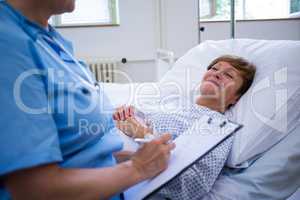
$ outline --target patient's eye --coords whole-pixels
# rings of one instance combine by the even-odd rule
[[[214,71],[217,71],[218,70],[217,67],[214,66],[210,68]]]
[[[225,74],[228,78],[233,79],[233,75],[228,72],[225,72]]]

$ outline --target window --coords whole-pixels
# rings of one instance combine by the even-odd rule
[[[235,7],[236,13],[236,20],[248,20],[265,19],[269,19],[288,18],[300,13],[300,0],[235,0],[236,8]],[[200,21],[209,21],[230,20],[230,0],[199,0],[200,12]]]
[[[116,25],[119,23],[118,14],[118,9],[117,0],[76,0],[76,6],[75,10],[71,13],[67,13],[51,18],[49,22],[50,23],[56,26],[78,26],[101,25]]]

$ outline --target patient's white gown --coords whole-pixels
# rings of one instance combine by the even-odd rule
[[[154,194],[147,198],[152,200],[157,199],[188,200],[199,200],[212,189],[213,185],[218,177],[225,164],[232,145],[233,135],[225,140],[179,175],[174,178],[164,186],[154,193]],[[169,113],[159,112],[146,115],[146,119],[150,126],[158,133],[163,133],[167,132],[172,134],[173,138],[175,138],[189,128],[198,119],[205,115],[211,116],[213,118],[226,119],[225,115],[205,107],[194,104],[189,105],[191,106],[186,106],[173,113]],[[198,145],[202,145],[200,141]]]

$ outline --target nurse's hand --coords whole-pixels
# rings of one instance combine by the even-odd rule
[[[164,134],[163,136],[148,143],[146,143],[140,148],[138,150],[132,157],[131,160],[133,164],[133,165],[138,171],[142,178],[143,179],[148,179],[154,177],[166,169],[168,165],[168,163],[170,156],[171,150],[175,149],[175,145],[172,141],[171,143],[171,138],[172,138],[170,134]]]
[[[117,108],[114,114],[113,115],[113,119],[117,121],[124,121],[128,119],[129,118],[134,116],[134,106],[122,106],[118,108]]]

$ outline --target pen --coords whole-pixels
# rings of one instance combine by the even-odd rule
[[[135,138],[134,141],[141,145],[152,141],[152,139],[145,138],[147,139],[143,138]]]
[[[150,142],[157,137],[151,134],[147,134],[143,137],[145,138],[135,138],[134,141],[141,145],[142,144],[146,144],[144,143]]]

